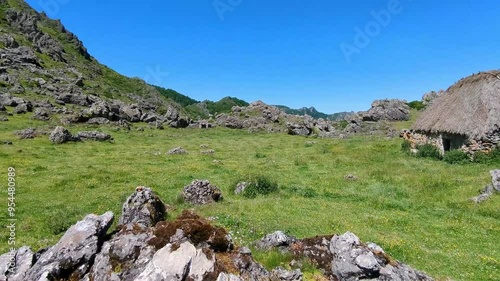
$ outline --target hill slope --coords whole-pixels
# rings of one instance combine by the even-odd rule
[[[149,110],[154,110],[161,114],[165,113],[170,105],[180,110],[182,109],[176,102],[184,103],[183,99],[176,99],[177,95],[172,96],[164,93],[170,91],[149,85],[140,79],[126,77],[101,64],[89,54],[81,41],[74,34],[70,32],[57,20],[51,20],[43,13],[38,13],[22,0],[0,0],[0,53],[2,57],[0,64],[0,92],[37,100],[61,101],[82,106],[87,106],[98,100],[103,100],[107,101],[112,99],[127,103],[137,103]]]

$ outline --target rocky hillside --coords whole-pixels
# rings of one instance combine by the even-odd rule
[[[174,100],[180,95],[170,95],[156,87],[150,86],[142,80],[123,76],[101,64],[89,54],[81,41],[58,21],[49,19],[44,13],[38,13],[21,0],[0,0],[0,56],[0,90],[4,106],[21,106],[20,111],[30,111],[34,108],[42,108],[50,114],[56,113],[66,115],[68,121],[82,122],[95,118],[102,118],[112,121],[124,120],[131,121],[153,121],[166,119],[170,122],[177,122],[183,113],[182,107]]]

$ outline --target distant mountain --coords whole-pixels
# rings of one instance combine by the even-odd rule
[[[308,115],[312,117],[317,119],[320,118],[326,119],[330,116],[329,115],[318,111],[313,107],[308,107],[310,108],[305,107],[298,109],[293,109],[289,107],[282,105],[276,105],[278,108],[289,114],[298,115],[302,116],[307,114]]]
[[[347,117],[356,113],[352,111],[350,112],[340,112],[329,115],[328,119],[334,121],[339,121],[343,120]]]

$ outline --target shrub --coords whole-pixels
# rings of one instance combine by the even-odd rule
[[[473,162],[483,164],[500,164],[500,149],[496,149],[488,153],[480,152],[476,152],[473,158]]]
[[[429,158],[433,158],[439,160],[443,159],[442,158],[442,156],[439,150],[434,146],[430,144],[427,144],[423,145],[417,146],[418,151],[416,155],[418,157]]]
[[[410,106],[410,108],[418,110],[424,109],[426,107],[423,103],[422,101],[413,101],[408,103],[408,106]]]
[[[348,126],[349,122],[346,120],[342,120],[338,122],[338,125],[339,129],[343,129],[342,130],[346,128]]]
[[[278,191],[278,184],[266,176],[258,175],[260,176],[250,176],[245,180],[241,180],[238,182],[245,182],[249,183],[242,193],[242,195],[248,198],[254,198],[260,195],[267,195]]]
[[[444,161],[450,164],[463,164],[471,162],[469,157],[464,151],[460,150],[451,150],[453,151],[446,152],[443,158]]]
[[[404,140],[401,145],[401,151],[404,153],[411,154],[411,144],[408,140]]]
[[[49,215],[47,220],[46,222],[49,229],[54,235],[58,235],[58,234],[66,232],[73,223],[70,212],[66,210],[56,210]]]

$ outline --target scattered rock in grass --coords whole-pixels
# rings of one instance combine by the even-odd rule
[[[5,122],[9,121],[10,120],[6,117],[2,116],[0,116],[0,121]]]
[[[32,139],[38,136],[38,134],[35,128],[28,128],[23,130],[17,131],[13,134],[17,135],[20,139]]]
[[[138,130],[136,131],[140,131],[143,132],[145,130],[144,127],[140,127],[136,129]]]
[[[206,144],[201,144],[200,147],[202,149],[207,149],[210,147]]]
[[[347,174],[349,175],[344,176],[344,179],[350,181],[357,181],[359,178],[356,176],[352,174]]]
[[[185,150],[181,147],[178,147],[174,148],[168,151],[168,154],[173,155],[178,155],[187,154],[187,151]]]
[[[157,194],[152,191],[151,188],[141,186],[136,188],[136,191],[129,197],[127,199],[122,208],[122,214],[119,220],[119,225],[128,225],[137,224],[144,227],[149,227],[153,226],[158,222],[164,219],[165,215],[166,215],[165,206]]]
[[[55,144],[60,144],[71,141],[77,141],[78,139],[72,136],[72,135],[68,130],[63,127],[59,126],[57,126],[51,133],[49,137],[50,141]]]
[[[213,164],[217,165],[221,165],[224,163],[220,160],[215,159],[215,160],[212,161]]]
[[[185,186],[183,190],[182,195],[185,201],[191,204],[196,205],[201,205],[208,204],[222,200],[222,195],[221,190],[217,187],[213,185],[212,186],[208,180],[195,180],[189,185]]]
[[[99,125],[108,124],[111,122],[109,119],[102,117],[93,117],[95,118],[90,118],[87,122],[87,124],[95,125]]]
[[[244,192],[244,191],[249,185],[249,183],[247,182],[242,182],[238,183],[236,187],[234,192],[235,194],[239,194],[243,192]]]
[[[315,141],[306,141],[305,144],[307,146],[312,146],[318,143]]]
[[[49,121],[50,119],[50,113],[48,109],[39,107],[40,108],[36,108],[32,117],[32,119],[43,121]]]
[[[85,140],[104,141],[113,140],[112,136],[106,133],[95,131],[85,131],[81,132],[78,132],[76,136],[76,138],[80,139],[81,140]]]
[[[28,112],[31,112],[33,107],[32,108],[32,104],[29,102],[25,103],[22,103],[18,104],[14,110],[14,113],[17,114],[24,114]]]
[[[203,150],[199,153],[206,155],[211,155],[215,154],[215,150],[211,149],[207,150]]]
[[[480,191],[480,195],[477,196],[470,199],[472,201],[476,203],[480,203],[487,200],[495,193],[500,192],[500,170],[492,170],[491,169],[490,174],[492,178],[492,184],[490,184],[486,186]]]
[[[268,250],[274,248],[288,248],[294,241],[295,243],[296,238],[291,236],[286,235],[284,232],[280,231],[276,231],[276,232],[269,234],[268,234],[260,240],[255,243],[255,246],[259,249],[266,249]]]
[[[334,257],[331,266],[332,275],[339,280],[352,280],[369,279],[378,278],[375,280],[415,280],[424,281],[433,279],[418,271],[411,268],[406,265],[390,259],[384,252],[378,251],[380,247],[371,243],[371,247],[366,246],[366,244],[362,243],[357,236],[347,231],[344,235],[335,235],[330,242],[330,251]]]
[[[3,144],[6,145],[11,145],[14,143],[10,142],[12,141],[7,140],[3,141]]]

